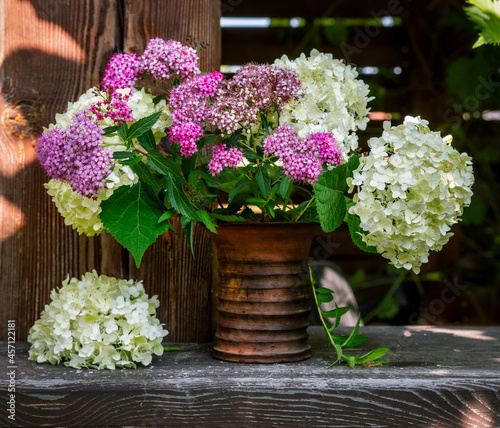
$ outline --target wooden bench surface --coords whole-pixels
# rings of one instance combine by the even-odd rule
[[[344,365],[328,369],[333,354],[320,327],[310,328],[313,358],[299,363],[264,365],[221,362],[212,358],[207,344],[181,344],[184,350],[165,353],[162,357],[156,357],[150,366],[137,369],[97,370],[78,370],[61,365],[39,364],[27,359],[28,343],[16,342],[15,395],[16,417],[15,423],[7,419],[4,399],[0,426],[198,426],[202,427],[227,426],[347,427],[352,426],[401,427],[490,427],[500,426],[500,327],[422,327],[364,327],[359,330],[370,339],[350,353],[359,355],[379,346],[388,347],[390,364],[377,367],[351,369]],[[7,396],[8,376],[7,342],[0,342],[0,364],[4,372],[0,381],[3,396]]]

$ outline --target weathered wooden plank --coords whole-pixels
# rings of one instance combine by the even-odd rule
[[[336,426],[419,427],[496,426],[500,425],[500,328],[416,327],[365,327],[360,330],[371,338],[352,353],[360,353],[381,345],[391,348],[389,366],[350,369],[344,366],[327,369],[334,352],[326,346],[326,341],[320,327],[310,329],[313,358],[299,363],[264,365],[220,362],[212,358],[206,345],[184,344],[184,351],[166,354],[145,368],[110,371],[80,370],[31,362],[26,359],[27,344],[18,342],[16,358],[16,425],[87,426],[226,426],[231,423],[246,426]],[[0,367],[7,367],[6,344],[0,345]],[[8,380],[1,378],[0,386],[5,392]]]
[[[210,239],[205,229],[197,224],[195,229],[193,255],[183,236],[177,236],[173,233],[168,233],[154,244],[146,253],[140,270],[136,269],[131,259],[131,276],[137,279],[143,279],[149,293],[158,295],[160,303],[159,317],[171,333],[171,340],[184,342],[210,340],[212,334],[211,317],[212,256]],[[219,70],[220,62],[220,28],[218,24],[220,15],[220,2],[208,0],[192,0],[180,2],[171,0],[159,2],[154,0],[137,2],[126,0],[124,14],[127,19],[125,27],[125,50],[135,52],[142,52],[148,40],[155,37],[185,41],[188,36],[208,46],[200,52],[200,68],[209,71]]]
[[[74,100],[89,87],[98,83],[101,70],[117,43],[118,14],[115,1],[83,0],[76,4],[64,1],[55,2],[3,0],[0,4],[0,23],[2,42],[0,48],[0,115],[2,119],[0,125],[0,294],[7,297],[4,310],[0,311],[0,323],[6,324],[7,319],[16,319],[18,324],[18,336],[23,339],[48,299],[50,290],[59,285],[67,275],[78,276],[95,267],[103,273],[113,274],[116,263],[108,257],[101,260],[104,244],[102,239],[79,236],[65,225],[42,185],[48,179],[36,161],[34,146],[37,133],[54,120],[54,113],[64,111],[68,101]],[[0,329],[0,338],[6,338],[6,329]]]

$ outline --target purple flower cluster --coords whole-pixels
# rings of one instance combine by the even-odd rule
[[[110,168],[113,162],[111,151],[103,149],[102,145],[103,135],[103,130],[96,122],[88,110],[82,110],[75,115],[73,122],[65,130],[57,127],[41,135],[37,148],[37,155],[40,163],[51,178],[65,181],[77,192],[84,196],[91,196],[100,192],[106,182],[106,177],[110,172]]]
[[[149,41],[145,50],[140,59],[140,69],[142,73],[148,73],[158,80],[166,80],[174,77],[185,78],[200,74],[198,56],[195,49],[184,45],[180,42],[172,40],[165,41],[160,38],[154,38]]]
[[[105,118],[111,118],[117,125],[133,120],[132,109],[128,106],[127,101],[129,97],[127,94],[123,94],[119,92],[109,89],[104,92],[108,94],[106,99],[97,102],[90,107],[90,112],[95,115],[97,120],[102,120]],[[99,96],[99,92],[96,92],[95,96]]]
[[[260,113],[271,113],[275,111],[281,111],[282,107],[293,99],[299,99],[302,95],[302,88],[295,72],[275,66],[267,65],[247,64],[238,70],[234,77],[225,84],[221,85],[214,96],[210,119],[211,123],[223,132],[229,134],[241,127],[248,128],[258,123]]]
[[[186,78],[199,75],[200,71],[198,67],[198,57],[196,52],[193,48],[186,46],[179,42],[171,40],[165,41],[159,38],[150,40],[143,55],[117,53],[109,60],[105,68],[101,86],[106,98],[105,102],[98,102],[90,108],[98,120],[110,118],[118,124],[133,120],[132,112],[126,103],[131,95],[117,91],[121,89],[132,89],[139,78],[148,73],[157,79],[164,80],[174,77],[181,77]]]
[[[199,125],[192,122],[188,122],[181,125],[176,125],[172,126],[169,133],[170,141],[173,143],[178,143],[180,146],[180,153],[184,156],[188,157],[193,155],[198,149],[196,142],[202,137],[204,133],[203,128]]]
[[[264,141],[264,151],[267,156],[276,156],[283,164],[284,173],[290,177],[295,181],[302,182],[314,183],[322,172],[325,163],[337,166],[341,164],[342,160],[341,154],[332,135],[328,133],[318,133],[312,134],[304,140],[299,140],[292,126],[288,125],[281,125],[268,137]]]
[[[243,160],[243,156],[241,151],[235,148],[227,148],[226,144],[222,144],[214,148],[213,152],[213,156],[208,165],[209,170],[213,176],[218,175],[224,168],[231,167],[236,167]]]
[[[202,124],[206,119],[210,111],[209,98],[214,95],[220,82],[223,80],[223,76],[219,71],[214,73],[196,76],[185,83],[178,86],[171,91],[169,104],[171,112],[172,121],[174,125],[179,125],[185,122],[192,122]]]
[[[139,76],[139,67],[140,61],[136,54],[131,54],[117,53],[108,62],[106,66],[101,84],[104,88],[113,90],[122,89],[133,88]]]
[[[196,150],[196,142],[203,134],[203,126],[211,108],[209,101],[210,97],[214,95],[220,82],[222,81],[223,75],[219,72],[215,72],[210,74],[199,75],[175,88],[171,91],[170,102],[172,125],[169,135],[172,143],[178,143],[181,147],[181,153],[187,156],[191,156]]]
[[[303,150],[311,153],[318,157],[321,163],[326,163],[337,166],[341,164],[342,160],[342,155],[337,146],[334,137],[329,133],[323,132],[325,133],[316,133],[312,134],[303,141]]]

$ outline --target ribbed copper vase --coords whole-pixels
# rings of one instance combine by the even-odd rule
[[[311,354],[307,341],[308,316],[311,310],[310,303],[310,284],[308,274],[307,260],[312,240],[320,230],[316,223],[220,223],[216,234],[211,234],[217,253],[219,279],[217,289],[217,321],[216,342],[212,352],[215,358],[233,362],[260,363],[293,362],[309,358]]]

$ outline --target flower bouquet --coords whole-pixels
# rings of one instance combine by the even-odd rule
[[[108,63],[101,84],[87,91],[48,127],[38,141],[38,158],[51,179],[45,186],[67,224],[91,237],[106,228],[133,255],[138,266],[146,249],[179,218],[187,239],[191,243],[194,222],[200,222],[215,233],[219,222],[319,222],[325,232],[333,231],[347,220],[353,241],[365,251],[379,252],[396,266],[418,271],[431,250],[439,250],[451,236],[450,228],[470,202],[473,179],[471,158],[452,149],[449,140],[430,130],[425,119],[407,117],[402,125],[391,127],[387,121],[381,137],[369,139],[370,154],[360,154],[356,131],[365,129],[368,119],[369,90],[353,67],[315,50],[294,60],[284,56],[271,65],[246,64],[230,79],[218,72],[204,73],[199,70],[198,53],[195,48],[173,40],[151,39],[142,55],[116,53]],[[169,89],[157,89],[158,82]]]
[[[379,253],[393,264],[417,273],[431,251],[441,250],[452,234],[450,230],[471,200],[473,179],[471,158],[450,146],[451,139],[429,129],[428,122],[418,117],[406,117],[402,124],[394,126],[385,121],[382,136],[368,140],[369,153],[360,153],[356,131],[365,129],[368,121],[369,90],[353,67],[316,50],[292,60],[285,56],[271,64],[245,64],[230,79],[217,72],[207,73],[200,71],[198,53],[195,47],[159,38],[150,40],[143,54],[115,54],[107,64],[101,83],[87,91],[45,130],[37,147],[38,159],[51,179],[45,186],[65,221],[79,232],[92,237],[105,229],[132,254],[138,267],[147,248],[162,234],[180,224],[190,245],[193,238],[193,225],[199,222],[216,235],[220,223],[319,223],[324,232],[332,232],[346,221],[353,241],[363,251]],[[325,325],[324,315],[338,319],[348,308],[336,308],[335,313],[322,314],[326,333],[337,352],[338,360],[345,358],[350,365],[372,363],[388,350],[380,349],[361,358],[344,355],[341,348],[358,344],[363,340],[357,333],[358,324],[350,337],[332,336],[333,326]],[[313,289],[317,305],[332,300],[331,290]]]

